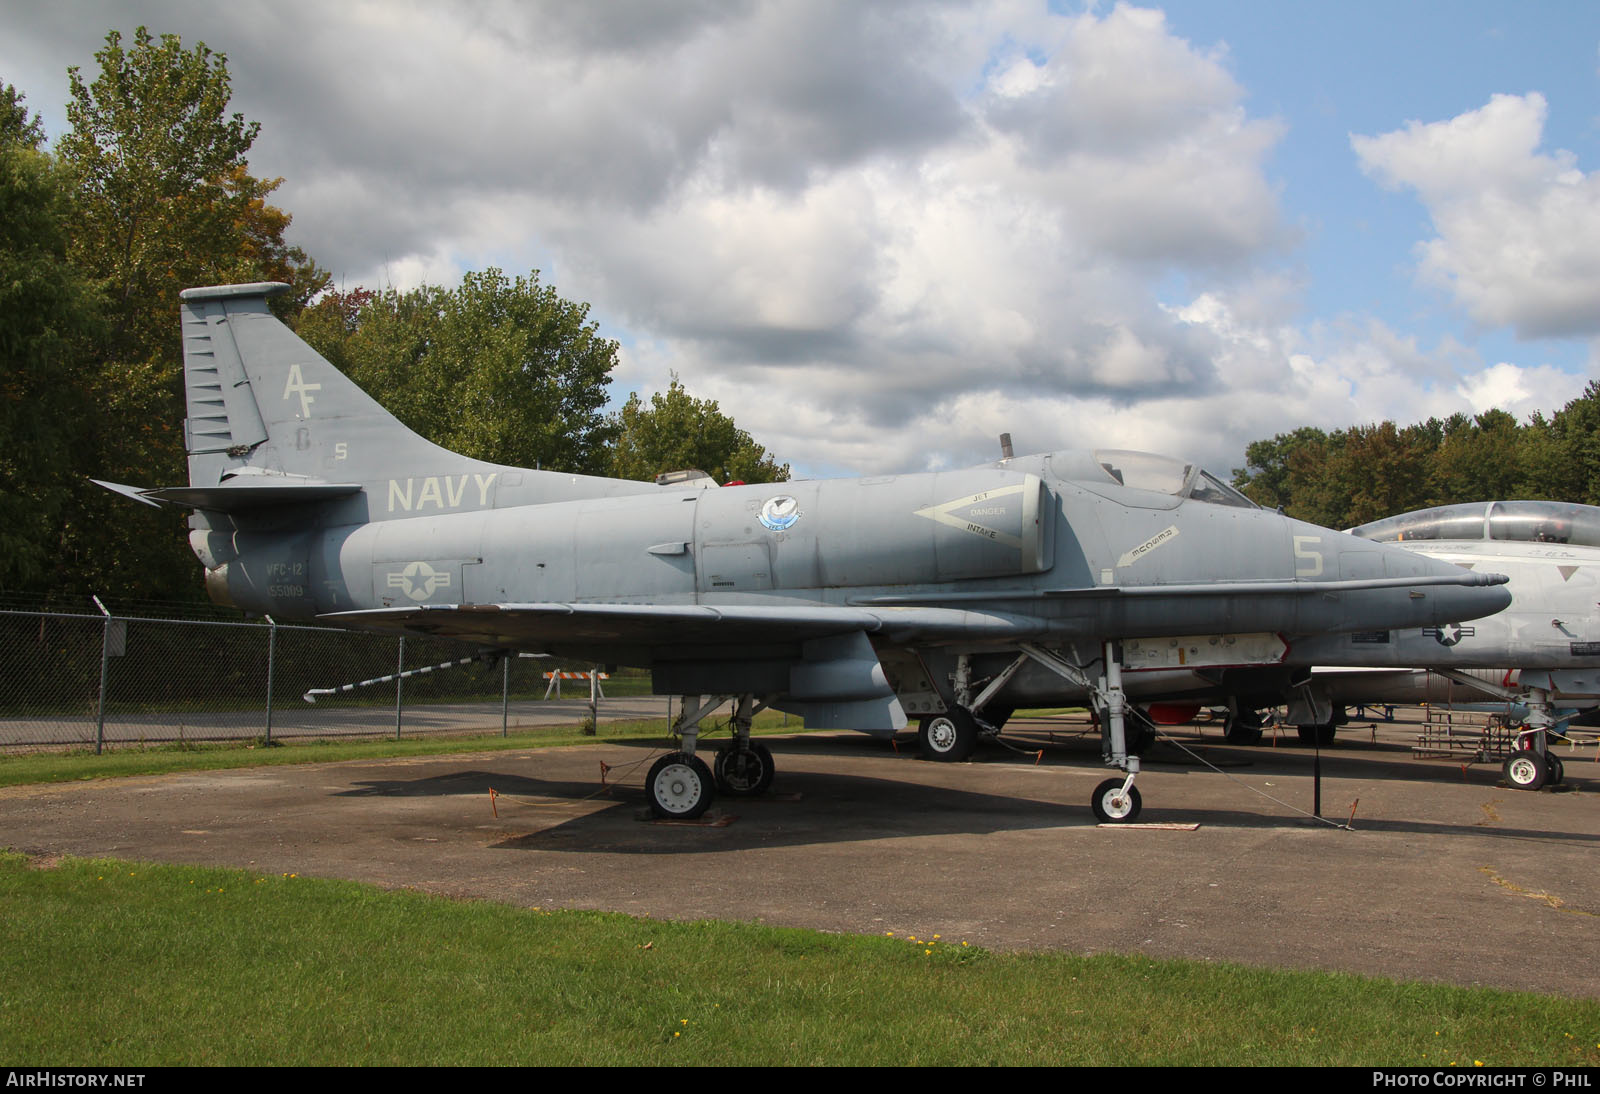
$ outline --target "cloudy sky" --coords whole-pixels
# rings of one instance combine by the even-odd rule
[[[1329,428],[1501,407],[1521,416],[1561,407],[1600,370],[1600,3],[1180,2],[1164,8],[1101,4],[648,0],[451,3],[0,0],[0,79],[22,89],[53,135],[64,129],[67,65],[92,65],[107,29],[169,31],[227,54],[238,109],[263,127],[250,161],[255,174],[285,179],[276,201],[295,217],[290,236],[347,286],[454,284],[467,269],[537,270],[624,345],[612,397],[665,387],[672,370],[805,476],[953,467],[995,458],[1002,430],[1024,451],[1112,445],[1192,455],[1224,473],[1241,464],[1246,443],[1307,424]]]

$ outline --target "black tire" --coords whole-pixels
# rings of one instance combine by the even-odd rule
[[[1091,802],[1091,809],[1100,823],[1131,823],[1137,818],[1142,808],[1142,799],[1137,787],[1130,787],[1125,797],[1120,791],[1125,780],[1120,777],[1103,781],[1095,790]]]
[[[731,796],[742,797],[756,796],[766,792],[774,779],[775,766],[772,754],[766,745],[752,741],[747,749],[741,749],[734,743],[718,752],[714,763],[715,780],[718,790]]]
[[[705,813],[715,795],[715,785],[710,771],[698,757],[676,752],[661,757],[652,767],[647,777],[646,788],[652,813],[659,818],[681,820],[695,819]]]
[[[919,744],[923,758],[939,762],[959,762],[968,759],[976,746],[978,735],[976,720],[968,713],[958,707],[946,713],[933,715],[922,719],[919,728]]]
[[[1142,720],[1129,720],[1124,723],[1124,735],[1127,754],[1133,756],[1143,756],[1157,742],[1157,731],[1154,726]]]
[[[1263,738],[1263,726],[1259,712],[1242,709],[1236,713],[1228,715],[1224,722],[1224,737],[1227,744],[1251,746],[1259,745]]]
[[[1524,790],[1536,791],[1545,785],[1550,776],[1550,767],[1543,756],[1531,750],[1524,750],[1515,753],[1504,762],[1503,769],[1504,778],[1511,787]]]
[[[1548,751],[1543,755],[1549,768],[1549,774],[1546,785],[1553,786],[1561,785],[1564,780],[1564,766],[1559,756]]]
[[[991,703],[978,712],[977,717],[993,729],[994,733],[999,733],[1016,710],[1013,706],[995,703]]]
[[[1301,743],[1308,747],[1328,747],[1334,743],[1337,727],[1332,723],[1313,725],[1301,725],[1296,727],[1298,737]]]

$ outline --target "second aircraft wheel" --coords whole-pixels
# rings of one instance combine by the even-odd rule
[[[1127,753],[1134,756],[1143,756],[1157,742],[1157,731],[1153,726],[1141,720],[1134,719],[1124,723],[1125,745]]]
[[[919,728],[919,743],[923,758],[944,762],[956,762],[968,759],[976,745],[979,730],[972,716],[958,707],[947,713],[933,715],[922,719]]]
[[[1259,745],[1263,737],[1263,726],[1259,712],[1242,710],[1228,715],[1224,721],[1224,736],[1227,743],[1238,745]]]
[[[1507,781],[1512,787],[1525,790],[1538,790],[1546,783],[1550,774],[1550,768],[1544,757],[1533,751],[1518,751],[1504,763],[1503,772]]]
[[[733,796],[752,796],[762,794],[771,786],[775,773],[774,758],[766,745],[752,741],[747,749],[741,749],[736,745],[730,745],[718,752],[715,762],[716,784],[719,790]]]
[[[1301,725],[1297,726],[1297,735],[1300,743],[1308,747],[1327,747],[1333,745],[1338,727],[1330,722],[1325,724]]]
[[[646,786],[652,812],[658,817],[666,819],[693,819],[703,815],[715,795],[711,772],[699,758],[679,752],[664,755],[652,767],[647,777]]]
[[[1119,777],[1103,781],[1095,790],[1091,802],[1092,811],[1101,823],[1129,823],[1137,818],[1142,807],[1141,795],[1137,787],[1131,787],[1124,793],[1122,789],[1125,780]]]

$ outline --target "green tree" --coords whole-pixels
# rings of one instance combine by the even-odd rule
[[[610,474],[617,477],[652,481],[661,472],[694,468],[705,471],[720,483],[735,481],[762,483],[788,480],[790,466],[778,463],[729,417],[721,413],[717,401],[692,398],[673,373],[667,393],[655,392],[647,408],[636,391],[612,420],[618,436],[611,454]]]
[[[1334,527],[1347,527],[1427,506],[1431,501],[1428,485],[1430,465],[1440,441],[1440,422],[1432,420],[1401,428],[1391,421],[1348,429],[1339,462],[1332,468],[1336,479],[1346,484],[1346,509],[1336,515]]]
[[[1433,504],[1546,496],[1530,481],[1524,464],[1526,429],[1509,413],[1495,408],[1472,419],[1463,414],[1454,415],[1444,424],[1444,433],[1429,474]]]
[[[73,256],[80,266],[103,283],[113,314],[115,340],[107,347],[113,357],[128,361],[175,360],[178,337],[174,317],[178,292],[193,285],[294,277],[302,303],[326,284],[327,276],[281,238],[290,218],[264,201],[282,180],[258,180],[249,175],[246,156],[260,128],[237,112],[227,113],[232,88],[225,57],[201,43],[186,51],[177,35],[154,36],[140,26],[129,49],[114,30],[96,56],[101,71],[87,84],[76,66],[68,70],[72,94],[67,110],[70,129],[59,144],[60,155],[75,177],[78,205]]]
[[[188,51],[175,35],[153,36],[141,26],[127,48],[117,32],[108,34],[92,81],[70,69],[69,129],[56,148],[72,201],[66,259],[97,289],[104,320],[99,335],[81,351],[69,382],[83,398],[71,424],[82,465],[97,477],[145,486],[185,481],[178,292],[193,285],[288,278],[304,301],[327,277],[282,238],[290,218],[265,200],[279,183],[250,176],[245,156],[259,128],[227,110],[231,86],[224,57],[201,44]],[[87,592],[158,597],[201,596],[181,514],[138,507],[78,479],[60,509],[59,531],[50,548],[57,563],[50,585]]]
[[[1235,471],[1235,483],[1261,505],[1282,506],[1288,515],[1327,527],[1342,528],[1430,504],[1429,477],[1433,456],[1441,442],[1443,426],[1436,419],[1402,428],[1389,421],[1328,434],[1310,426],[1246,446],[1248,467]]]
[[[12,85],[4,84],[0,86],[0,145],[26,147],[37,151],[43,143],[45,136],[41,120],[36,113],[30,116],[24,102],[25,96]]]
[[[87,280],[68,262],[69,191],[61,172],[41,147],[44,134],[37,117],[29,118],[20,92],[8,84],[0,87],[0,588],[14,589],[44,584],[57,564],[58,526],[84,471],[78,437],[88,409],[86,394],[73,375],[78,360],[98,334],[98,302]]]
[[[1300,484],[1291,468],[1291,461],[1297,452],[1308,449],[1320,455],[1327,450],[1328,436],[1322,430],[1311,427],[1303,427],[1291,433],[1279,434],[1272,439],[1253,442],[1246,447],[1247,467],[1233,470],[1233,484],[1258,504],[1271,508],[1283,507],[1286,511],[1295,502],[1295,487]]]
[[[1600,381],[1590,381],[1582,395],[1554,413],[1548,421],[1536,414],[1528,429],[1524,455],[1529,478],[1543,485],[1547,492],[1544,496],[1590,504],[1600,504]]]
[[[412,429],[436,443],[471,457],[509,464],[588,473],[604,473],[613,428],[602,413],[618,344],[601,336],[588,318],[588,305],[565,300],[535,273],[512,280],[497,268],[468,274],[454,291],[426,285],[411,291],[328,293],[297,319],[300,335]]]
[[[1248,445],[1246,468],[1235,470],[1235,483],[1261,505],[1283,505],[1291,516],[1332,527],[1344,527],[1427,506],[1501,499],[1529,498],[1600,504],[1600,381],[1592,381],[1583,394],[1549,417],[1535,413],[1526,424],[1498,408],[1473,417],[1461,414],[1400,427],[1390,421],[1328,434],[1310,427]]]

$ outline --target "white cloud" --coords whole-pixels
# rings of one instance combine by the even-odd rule
[[[697,397],[715,399],[762,443],[806,473],[895,471],[994,459],[998,432],[1013,432],[1020,452],[1070,446],[1144,447],[1191,455],[1226,472],[1247,443],[1305,423],[1332,429],[1388,417],[1407,422],[1516,397],[1547,408],[1578,381],[1549,366],[1486,365],[1472,347],[1354,317],[1305,326],[1300,313],[1309,278],[1268,168],[1286,125],[1252,113],[1224,46],[1186,41],[1160,13],[1123,4],[1063,15],[1034,0],[857,3],[808,0],[455,4],[286,0],[267,8],[177,0],[65,1],[12,12],[16,42],[80,43],[87,64],[103,25],[173,27],[228,54],[237,109],[264,124],[252,168],[286,180],[275,199],[296,216],[290,237],[350,284],[454,283],[469,268],[540,269],[562,294],[588,302],[625,346],[615,391],[662,389],[674,369]],[[1511,323],[1524,333],[1593,328],[1596,293],[1593,184],[1564,153],[1540,153],[1543,99],[1502,97],[1461,118],[1354,141],[1367,169],[1387,185],[1417,189],[1439,230],[1419,256],[1425,276],[1448,287],[1480,323]]]
[[[1364,169],[1387,187],[1415,189],[1430,212],[1437,236],[1418,245],[1419,273],[1424,279],[1449,291],[1474,320],[1487,326],[1512,326],[1522,338],[1600,334],[1600,180],[1600,174],[1581,172],[1571,152],[1540,153],[1547,106],[1542,94],[1521,95],[1495,95],[1486,106],[1440,123],[1411,122],[1403,129],[1373,137],[1352,136],[1352,144]]]
[[[1582,395],[1585,379],[1547,365],[1528,367],[1502,362],[1463,377],[1455,391],[1469,403],[1475,415],[1493,409],[1503,410],[1523,420],[1537,410],[1547,413]]]
[[[1239,279],[1265,281],[1248,268],[1252,259],[1280,254],[1287,235],[1261,164],[1279,127],[1244,117],[1241,90],[1218,59],[1172,36],[1158,13],[1120,7],[1104,15],[1041,20],[1059,49],[1038,62],[1023,56],[992,64],[1013,39],[996,36],[992,50],[969,56],[977,93],[964,101],[961,126],[911,152],[885,143],[874,156],[813,168],[803,188],[778,185],[715,142],[661,202],[626,212],[537,199],[540,228],[560,256],[564,288],[601,301],[676,357],[685,382],[716,394],[759,439],[795,435],[795,421],[808,423],[798,448],[825,465],[900,467],[993,455],[990,427],[1031,406],[1059,399],[1134,405],[1155,396],[1194,395],[1217,387],[1211,332],[1179,320],[1158,305],[1153,286],[1171,270],[1223,291]],[[993,14],[956,9],[927,41],[969,41],[961,29]],[[983,427],[951,429],[950,416],[973,423],[977,405],[989,407]],[[822,403],[829,413],[800,415]]]

